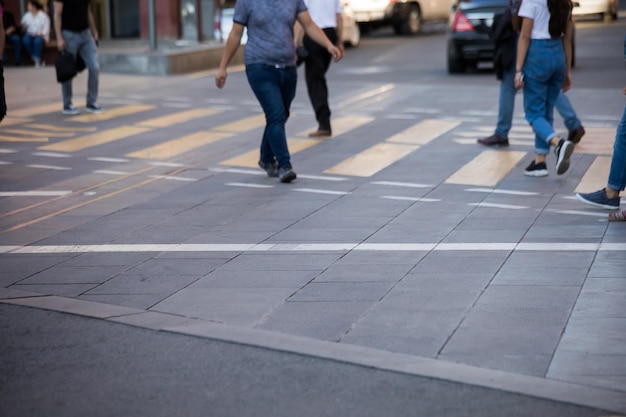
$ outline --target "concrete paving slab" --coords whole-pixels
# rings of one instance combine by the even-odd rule
[[[55,266],[32,275],[20,281],[19,284],[98,284],[103,283],[124,271],[127,267],[116,265],[104,266],[92,267],[88,266],[82,267],[77,267]]]
[[[21,285],[17,284],[12,286],[13,289],[45,295],[53,295],[65,297],[78,297],[82,294],[96,287],[99,284],[39,284]]]

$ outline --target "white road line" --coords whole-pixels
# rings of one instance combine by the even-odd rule
[[[517,243],[511,242],[477,243],[467,242],[465,243],[303,243],[281,244],[157,244],[127,244],[79,245],[7,246],[0,246],[0,253],[33,254],[66,253],[102,253],[107,252],[122,253],[145,252],[290,252],[312,251],[317,252],[340,251],[485,251],[539,251],[562,252],[579,251],[586,252],[609,251],[626,252],[626,243],[574,243],[562,242],[540,243],[527,242]]]
[[[32,155],[35,156],[55,157],[58,158],[67,158],[73,156],[70,154],[51,152],[33,152]]]
[[[385,115],[384,118],[389,119],[407,120],[411,120],[415,119],[415,115],[407,114],[387,114],[389,115]]]
[[[129,174],[127,172],[110,170],[96,170],[92,172],[97,174],[116,175],[125,175]]]
[[[192,107],[192,103],[164,103],[163,105],[164,107],[175,108],[188,108]]]
[[[120,158],[100,157],[91,157],[87,159],[91,161],[104,162],[123,163],[129,162],[131,160],[127,159]]]
[[[225,185],[237,187],[252,188],[276,188],[272,185],[253,184],[245,183],[234,182],[232,183],[226,183]]]
[[[159,175],[151,175],[153,176],[149,176],[149,178],[160,179],[170,180],[177,181],[182,181],[193,182],[198,180],[194,178],[193,178],[177,176]]]
[[[184,165],[185,164],[177,163],[167,162],[153,161],[155,162],[150,162],[149,165],[157,166],[170,167],[183,167]]]
[[[605,218],[605,220],[608,216],[608,211],[603,213],[597,212],[580,211],[570,210],[554,210],[554,212],[564,214],[568,214],[581,215],[588,216]]]
[[[7,153],[5,154],[11,153],[15,153],[18,151],[7,149],[0,149],[0,153]]]
[[[314,189],[306,188],[297,188],[292,191],[311,193],[323,194],[340,195],[347,195],[351,192],[347,192],[328,190]]]
[[[36,197],[45,196],[58,196],[67,195],[72,193],[72,191],[54,191],[22,191],[4,192],[0,192],[0,197],[10,197],[21,196],[19,197],[28,196],[38,196]]]
[[[409,113],[419,113],[432,114],[436,114],[441,113],[441,109],[423,108],[406,108],[402,111]]]
[[[493,208],[512,209],[518,210],[521,209],[527,209],[530,207],[514,205],[499,204],[482,202],[480,203],[469,203],[468,205],[482,208],[486,207],[487,208]]]
[[[380,198],[386,199],[397,200],[409,201],[420,202],[438,202],[442,201],[440,199],[424,198],[415,197],[395,196],[381,196]]]
[[[10,165],[14,163],[12,162],[4,161],[0,161],[0,165]]]
[[[465,189],[465,191],[470,192],[475,192],[490,193],[497,194],[518,195],[523,196],[540,195],[540,193],[534,192],[529,192],[510,190],[497,189],[481,188],[472,188],[468,189]]]
[[[209,170],[214,172],[227,173],[235,173],[251,175],[266,175],[265,173],[258,170],[234,169],[236,168],[210,168]]]
[[[343,177],[329,176],[322,176],[308,175],[298,174],[298,178],[307,179],[319,180],[326,181],[345,181],[348,179]]]
[[[34,164],[30,165],[26,165],[27,167],[40,169],[59,170],[72,170],[72,168],[68,167],[57,166],[45,165]]]
[[[395,182],[387,181],[374,181],[370,183],[372,184],[379,185],[385,185],[401,187],[422,188],[433,188],[433,185],[416,183]]]

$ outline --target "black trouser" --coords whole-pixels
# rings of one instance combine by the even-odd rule
[[[0,60],[0,121],[2,121],[6,114],[7,110],[7,108],[5,98],[4,78],[3,73],[3,62],[4,61]]]
[[[328,103],[328,90],[325,76],[330,64],[332,57],[324,47],[318,44],[309,37],[305,35],[303,40],[303,44],[310,54],[305,61],[305,74],[308,94],[315,112],[319,130],[331,131],[330,120],[331,113]],[[337,33],[335,28],[326,28],[322,30],[334,45],[337,41]]]

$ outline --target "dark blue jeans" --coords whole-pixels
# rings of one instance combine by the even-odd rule
[[[15,64],[17,65],[21,64],[21,53],[22,41],[20,35],[16,33],[12,33],[6,37],[6,42],[13,45],[14,51]],[[5,64],[7,60],[7,55],[6,50],[3,57]]]
[[[289,115],[290,106],[296,92],[297,78],[297,71],[295,66],[280,67],[264,64],[248,64],[246,68],[246,74],[250,85],[265,114],[266,124],[260,149],[260,161],[270,163],[276,160],[278,167],[291,168],[290,156],[287,144],[285,125]]]
[[[36,62],[40,60],[42,55],[43,48],[45,43],[45,38],[38,36],[34,36],[27,34],[25,34],[22,39],[23,46],[28,55]]]

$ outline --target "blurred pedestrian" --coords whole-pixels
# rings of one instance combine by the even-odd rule
[[[614,149],[608,179],[607,186],[600,190],[590,193],[577,193],[577,198],[583,202],[594,206],[617,211],[620,207],[620,194],[626,187],[626,105],[617,129],[614,144]],[[609,220],[614,221],[626,221],[626,210],[609,214]],[[624,94],[626,94],[626,87],[624,87]]]
[[[89,0],[54,0],[54,19],[58,51],[66,51],[75,56],[80,56],[84,62],[88,70],[86,105],[86,111],[93,113],[102,113],[102,108],[98,105],[99,72],[98,53],[97,49],[98,33]],[[72,104],[72,80],[62,83],[63,109],[63,114],[70,115],[79,114],[78,109]]]
[[[227,67],[240,45],[244,27],[246,27],[248,38],[244,55],[246,75],[250,86],[265,113],[266,123],[260,148],[259,166],[271,177],[278,177],[281,182],[286,183],[293,181],[297,176],[292,167],[286,138],[285,125],[289,116],[290,106],[295,95],[297,82],[296,53],[294,38],[294,27],[296,20],[302,25],[306,34],[325,48],[336,62],[341,58],[342,53],[312,20],[303,0],[281,0],[278,9],[274,0],[238,0],[235,6],[232,29],[226,42],[219,68],[215,77],[216,86],[220,89],[224,87],[227,77]]]
[[[3,71],[3,59],[0,59],[0,122],[3,120],[6,114],[7,110],[5,98],[4,80]],[[0,29],[0,58],[4,56],[5,42],[5,37],[4,24]],[[3,3],[0,2],[0,17],[4,16],[3,15]]]
[[[515,58],[519,27],[515,27],[514,18],[522,0],[510,0],[509,7],[505,13],[495,20],[492,29],[493,40],[496,45],[496,59],[499,63],[496,67],[498,77],[501,81],[499,97],[498,118],[495,130],[491,136],[478,139],[478,143],[487,146],[509,146],[508,134],[511,128],[514,110],[515,98],[517,90],[514,83],[515,75]],[[567,96],[561,90],[554,105],[564,120],[565,125],[568,130],[568,140],[575,144],[579,143],[585,132],[584,128],[581,123]]]
[[[328,101],[328,90],[326,75],[330,65],[332,57],[326,48],[316,42],[307,35],[303,35],[302,25],[296,24],[296,40],[302,39],[302,45],[309,54],[304,61],[307,90],[315,115],[318,125],[318,129],[310,133],[310,137],[327,137],[332,135],[330,120],[331,113]],[[342,9],[339,0],[304,0],[312,20],[322,29],[328,38],[343,54],[344,50],[342,38]]]
[[[4,0],[0,0],[0,4],[3,9],[3,14],[2,19],[6,43],[9,43],[13,46],[14,62],[16,66],[21,65],[21,46],[22,48],[21,32],[13,14],[5,9]],[[7,53],[6,48],[2,56],[2,58],[5,64],[7,63]]]
[[[525,117],[535,132],[535,158],[525,170],[525,174],[531,176],[545,176],[549,174],[545,162],[551,146],[555,146],[556,166],[557,175],[562,175],[568,170],[575,145],[572,141],[560,137],[553,127],[553,109],[560,92],[569,90],[571,86],[572,26],[571,13],[573,6],[571,0],[523,0],[517,15],[522,18],[521,30],[518,42],[515,71],[515,85],[517,89],[523,88]]]
[[[45,66],[45,61],[42,61],[42,55],[45,44],[49,41],[50,35],[50,20],[43,7],[38,0],[28,0],[28,12],[24,14],[21,21],[21,25],[25,33],[22,38],[22,43],[26,52],[33,60],[35,68],[41,68]]]

